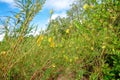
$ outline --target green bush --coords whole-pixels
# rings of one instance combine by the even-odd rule
[[[33,9],[30,8],[31,11],[25,14],[25,15],[18,13],[22,16],[26,16],[26,17],[33,12],[34,16],[33,14],[32,19],[30,21],[28,16],[24,22],[28,21],[27,25],[19,23],[20,24],[25,26],[27,27],[19,26],[22,28],[18,29],[18,34],[16,29],[14,33],[15,35],[11,37],[7,36],[4,39],[0,44],[0,79],[5,80],[30,80],[28,79],[35,80],[60,80],[58,79],[65,80],[119,80],[120,78],[120,44],[119,46],[120,41],[119,37],[120,37],[119,29],[120,25],[120,18],[119,20],[120,14],[120,1],[118,0],[99,0],[101,1],[93,0],[84,0],[80,2],[77,0],[75,1],[78,2],[73,4],[71,9],[67,12],[68,17],[66,18],[58,18],[54,20],[51,20],[46,31],[45,32],[41,32],[38,36],[32,37],[34,36],[26,36],[29,32],[29,26],[28,26],[30,22],[38,12],[41,8],[41,4],[36,5],[38,4],[33,3],[32,5],[38,7],[38,10],[34,13]],[[28,0],[28,3],[26,3],[29,7],[25,6],[29,9],[30,6],[30,0]]]

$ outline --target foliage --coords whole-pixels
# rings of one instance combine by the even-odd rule
[[[30,22],[39,11],[44,2],[44,1],[40,0],[36,0],[34,1],[39,1],[43,2],[39,4],[35,4],[39,2],[31,2],[31,0],[25,0],[27,2],[21,2],[24,1],[24,0],[19,0],[17,5],[21,8],[22,8],[20,12],[15,15],[19,15],[21,16],[17,16],[17,20],[22,16],[26,20],[22,19],[16,26],[20,26],[15,29],[15,33],[13,32],[16,36],[12,36],[6,35],[5,39],[0,43],[0,79],[7,80],[63,80],[119,80],[120,78],[120,44],[119,46],[120,41],[119,37],[120,35],[119,31],[120,25],[120,9],[120,1],[118,0],[98,0],[100,1],[94,0],[75,0],[71,8],[67,13],[68,17],[66,18],[61,18],[59,17],[54,20],[50,20],[50,22],[46,31],[37,36],[33,37],[34,36],[26,36],[28,28]],[[52,17],[53,12],[51,9],[50,14]],[[17,31],[20,33],[16,33],[17,28],[20,31]],[[31,17],[28,16],[31,15]]]

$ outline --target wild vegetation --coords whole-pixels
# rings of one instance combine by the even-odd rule
[[[4,25],[4,29],[2,30],[5,34],[4,40],[0,44],[0,80],[120,80],[120,0],[75,0],[73,4],[71,5],[71,9],[67,11],[68,18],[62,18],[58,17],[54,20],[49,19],[51,20],[46,30],[41,32],[38,36],[29,35],[30,33],[36,26],[32,25],[31,27],[30,23],[32,20],[42,8],[46,0],[16,0],[17,7],[19,8],[19,12],[14,13],[12,17],[7,17],[6,21],[2,21],[3,25]],[[51,17],[54,12],[51,10],[50,15]],[[12,28],[8,27],[12,25]]]

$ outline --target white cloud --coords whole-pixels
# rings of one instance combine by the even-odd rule
[[[0,41],[2,41],[5,35],[6,34],[0,34]]]
[[[54,19],[58,17],[58,16],[62,18],[65,17],[67,17],[66,13],[64,12],[60,13],[56,13],[52,15],[51,19]]]
[[[46,7],[44,8],[56,10],[58,11],[62,10],[66,10],[70,8],[70,4],[72,4],[74,0],[46,0],[46,2],[44,6]],[[10,6],[13,6],[15,4],[14,1],[15,0],[0,0],[0,2],[4,2],[10,4]]]
[[[47,8],[59,11],[62,10],[66,10],[70,8],[70,4],[72,4],[74,0],[47,0],[44,6],[46,7],[44,8]]]
[[[5,35],[3,32],[1,35],[0,33],[0,41],[2,41]],[[4,27],[1,25],[0,26],[0,30],[1,32]]]
[[[9,5],[11,8],[15,8],[15,4],[14,0],[0,0],[0,2],[3,2],[9,4]]]
[[[9,4],[13,4],[14,2],[14,0],[0,0],[0,2],[4,2]]]

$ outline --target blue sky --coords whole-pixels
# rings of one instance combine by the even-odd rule
[[[44,28],[45,30],[47,23],[48,25],[49,19],[50,14],[49,13],[52,8],[54,11],[54,15],[53,13],[52,19],[54,19],[59,16],[62,17],[66,17],[66,15],[67,17],[66,12],[70,7],[69,5],[72,4],[73,0],[46,0],[46,2],[43,6],[42,10],[37,14],[39,15],[36,15],[36,16],[32,22],[33,23],[37,24],[39,27],[38,33],[42,27],[43,30]],[[0,0],[0,16],[10,16],[11,15],[9,11],[17,11],[17,8],[13,5],[15,5],[14,0]],[[0,41],[1,41],[4,35],[0,35]]]

